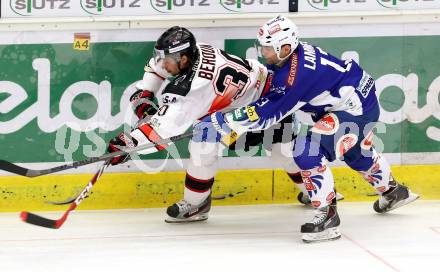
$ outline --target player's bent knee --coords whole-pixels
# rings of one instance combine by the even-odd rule
[[[343,160],[344,160],[346,164],[351,165],[356,163],[362,156],[361,150],[358,144],[349,149],[343,156]]]
[[[322,158],[321,156],[313,157],[309,156],[305,156],[301,155],[294,158],[294,161],[297,166],[302,170],[306,170],[320,167],[321,165]]]

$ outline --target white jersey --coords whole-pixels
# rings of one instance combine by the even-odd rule
[[[266,79],[268,73],[266,67],[255,60],[244,60],[207,44],[197,43],[198,58],[189,70],[172,78],[161,68],[161,64],[152,59],[146,67],[144,77],[137,85],[138,89],[148,90],[154,92],[159,102],[159,110],[147,123],[143,123],[136,129],[130,134],[138,141],[138,145],[144,144],[184,133],[197,121],[207,115],[217,111],[227,112],[246,105],[260,98],[267,88]],[[139,152],[143,154],[153,153],[157,150],[150,149]],[[167,147],[165,146],[157,146],[158,151]]]

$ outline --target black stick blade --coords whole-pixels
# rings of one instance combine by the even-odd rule
[[[24,168],[9,162],[4,160],[0,160],[0,169],[12,173],[23,176],[27,176],[27,173],[28,169]]]
[[[21,220],[27,223],[47,228],[57,229],[60,227],[57,223],[57,220],[53,220],[45,218],[35,214],[24,211],[23,210],[20,215]]]
[[[47,204],[54,205],[65,205],[73,203],[77,197],[76,195],[76,197],[72,197],[66,200],[57,202],[58,201],[46,201]],[[85,197],[86,198],[89,196]]]

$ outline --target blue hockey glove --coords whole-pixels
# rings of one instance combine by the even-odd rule
[[[235,142],[238,137],[237,133],[230,128],[224,119],[224,115],[220,112],[216,112],[208,116],[207,116],[194,126],[194,130],[196,133],[192,140],[196,142],[212,142],[210,143],[220,142],[225,145],[228,146]]]

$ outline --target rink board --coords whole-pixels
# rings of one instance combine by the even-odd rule
[[[78,209],[107,209],[165,207],[181,199],[183,195],[184,172],[165,172],[156,174],[134,173],[105,173],[93,188],[90,197],[83,202]],[[220,199],[214,201],[213,205],[234,205],[284,203],[296,202],[298,190],[283,170],[223,170],[218,172],[213,189],[213,196]],[[70,175],[53,175],[31,179],[23,177],[9,176],[0,178],[0,212],[15,212],[23,210],[41,211],[46,210],[65,210],[67,206],[56,206],[45,203],[49,201],[63,201],[79,193],[85,186],[91,178],[93,174],[72,174]],[[420,194],[423,199],[440,199],[440,184],[439,179],[440,165],[413,165],[411,166],[393,166],[393,173],[396,179],[408,186],[415,192]],[[345,201],[375,201],[374,190],[356,172],[345,167],[336,167],[332,169],[336,182],[337,190],[345,196]]]
[[[23,163],[32,169],[42,169],[70,161],[76,161],[104,154],[109,140],[120,132],[124,124],[131,123],[128,99],[135,90],[134,83],[142,77],[145,60],[152,56],[154,42],[164,29],[90,30],[91,43],[88,50],[75,50],[74,43],[76,34],[74,30],[5,32],[0,35],[0,75],[0,123],[1,159],[16,163]],[[300,25],[303,39],[318,45],[338,57],[351,58],[360,63],[375,79],[381,110],[380,123],[376,131],[375,147],[382,152],[399,158],[389,162],[394,165],[421,164],[438,164],[440,160],[440,77],[437,58],[431,57],[440,55],[440,28],[438,23],[383,24],[365,24],[361,22],[353,25],[344,23],[334,24],[330,28],[319,23]],[[108,170],[122,173],[106,173],[93,189],[91,197],[81,204],[80,209],[136,208],[145,207],[166,207],[182,197],[184,172],[169,172],[185,168],[177,164],[159,174],[127,173],[124,164]],[[77,169],[80,173],[67,173],[33,179],[10,176],[0,176],[0,211],[41,210],[63,209],[67,207],[48,205],[44,201],[62,201],[79,193],[92,176],[93,169],[82,167]],[[218,173],[213,196],[234,195],[215,201],[214,205],[224,205],[295,202],[297,193],[293,184],[282,171],[264,170],[223,170]],[[231,27],[191,28],[199,41],[206,42],[241,57],[256,58],[254,45],[257,26],[243,26]],[[440,199],[440,187],[438,179],[440,166],[394,166],[394,176],[427,199]],[[334,168],[337,190],[344,194],[347,201],[365,201],[375,199],[372,188],[356,173],[346,168]],[[264,157],[263,151],[254,156],[241,158],[235,154],[222,154],[229,159],[238,158],[236,167],[245,162],[255,168],[272,168],[272,165],[257,165],[257,160]],[[189,159],[188,140],[176,144],[176,152],[183,161]],[[150,162],[154,160],[159,162],[168,160],[168,153],[163,151],[140,159]]]

